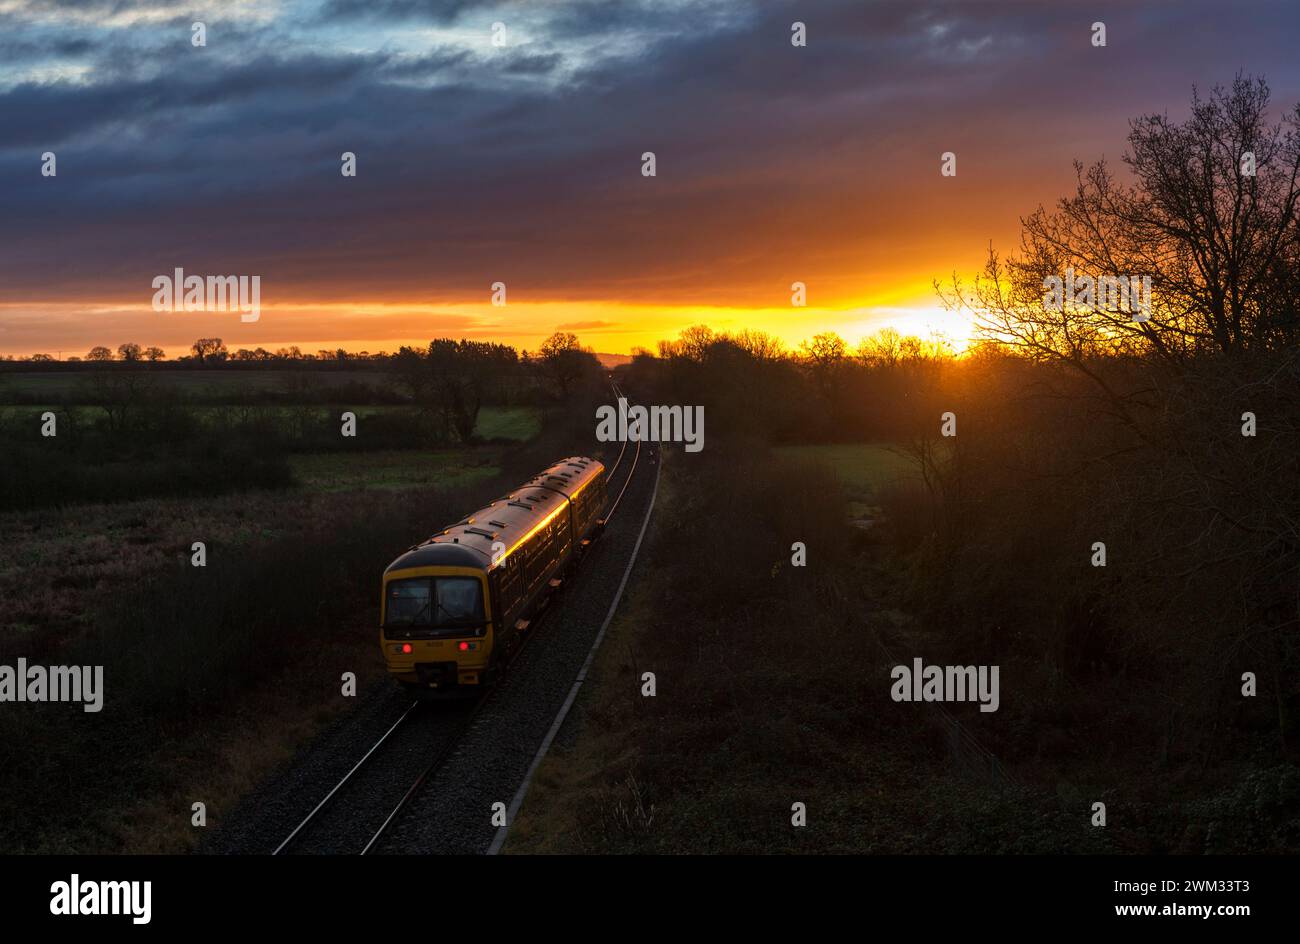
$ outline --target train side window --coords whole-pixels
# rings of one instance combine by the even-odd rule
[[[520,594],[520,584],[519,573],[517,565],[512,559],[508,559],[507,566],[500,571],[499,584],[500,603],[503,613],[496,616],[499,620],[507,613],[511,611],[518,601]]]
[[[542,543],[540,531],[537,539],[531,542],[527,559],[525,563],[523,574],[523,582],[527,590],[531,591],[537,582],[539,576],[543,570],[540,564],[542,556]]]

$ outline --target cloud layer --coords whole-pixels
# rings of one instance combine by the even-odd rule
[[[182,266],[191,272],[262,275],[268,298],[301,304],[356,301],[449,306],[486,302],[492,281],[506,281],[512,301],[616,301],[635,305],[777,307],[787,303],[791,280],[807,281],[811,303],[830,307],[899,301],[936,276],[973,265],[990,239],[1013,239],[1017,217],[1068,187],[1071,158],[1120,157],[1127,120],[1143,112],[1185,109],[1192,85],[1225,82],[1240,68],[1267,76],[1279,102],[1295,102],[1300,85],[1292,41],[1300,10],[1285,4],[752,2],[593,0],[569,3],[373,0],[189,3],[178,0],[0,0],[0,227],[0,328],[27,312],[148,304],[152,276]],[[958,177],[939,177],[939,154],[957,152]],[[807,24],[808,47],[791,47],[791,22]],[[1107,22],[1107,48],[1089,44],[1094,20]],[[57,154],[58,177],[40,177],[41,154]],[[340,154],[357,154],[357,177],[340,176]],[[657,177],[640,175],[644,151],[656,152]],[[191,46],[192,22],[207,26],[207,47]],[[558,319],[599,329],[607,318]],[[504,24],[504,46],[493,46],[494,24]]]

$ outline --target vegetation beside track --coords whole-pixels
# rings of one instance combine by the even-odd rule
[[[814,449],[739,451],[716,439],[699,457],[675,452],[667,460],[655,515],[632,588],[611,627],[573,714],[538,773],[504,850],[509,853],[874,853],[1233,852],[1284,849],[1295,840],[1290,814],[1299,786],[1291,767],[1267,762],[1266,739],[1258,736],[1222,770],[1207,770],[1152,754],[1148,735],[1159,721],[1159,703],[1116,682],[1060,691],[1044,716],[1043,676],[1032,652],[1003,661],[1001,710],[983,715],[972,705],[945,705],[1015,779],[974,772],[956,755],[930,706],[891,701],[891,665],[922,654],[928,664],[968,664],[971,650],[966,636],[898,608],[915,590],[910,551],[927,519],[914,483],[871,476],[840,480],[833,463],[796,461],[790,454],[826,459]],[[850,494],[884,507],[884,515],[866,531],[846,525]],[[1106,803],[1110,822],[1103,830],[1090,823],[1093,802]],[[794,540],[808,546],[808,567],[790,566]],[[806,804],[807,826],[793,826],[794,803]],[[656,695],[642,695],[644,672],[655,673]],[[1085,730],[1088,743],[1110,746],[1083,752],[1075,746]]]
[[[6,763],[0,766],[0,847],[10,852],[179,852],[195,848],[205,832],[191,824],[193,802],[205,803],[208,829],[215,828],[243,795],[358,701],[342,693],[342,673],[356,673],[358,698],[389,682],[375,644],[378,576],[398,551],[494,497],[577,445],[589,446],[588,404],[576,401],[573,416],[554,408],[543,426],[531,415],[511,413],[505,426],[532,435],[527,441],[425,451],[334,453],[323,457],[299,456],[301,485],[287,489],[10,512],[0,516],[7,539],[0,549],[0,661],[11,664],[20,655],[37,664],[104,664],[105,708],[96,715],[69,704],[8,705],[0,715],[0,743],[6,744]],[[190,544],[205,541],[208,566],[190,567]]]
[[[824,465],[722,450],[707,458],[675,453],[667,459],[654,518],[630,594],[603,644],[573,717],[580,726],[561,735],[538,773],[505,851],[512,853],[716,853],[972,851],[986,834],[1003,836],[1003,851],[1049,851],[1061,838],[1025,811],[1033,805],[1021,792],[945,776],[941,737],[922,713],[888,700],[888,667],[861,612],[863,601],[853,567],[864,550],[865,536],[844,525],[842,485]],[[805,542],[810,566],[791,567],[791,543]],[[643,673],[654,672],[657,694],[642,695]],[[806,805],[807,826],[792,825],[795,803]]]

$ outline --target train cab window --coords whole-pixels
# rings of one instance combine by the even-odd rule
[[[445,634],[470,634],[483,629],[485,619],[481,582],[474,577],[441,577],[395,580],[388,584],[385,612],[385,628],[400,634],[424,633]]]
[[[480,580],[472,578],[442,578],[435,580],[437,617],[434,624],[443,625],[458,622],[483,620],[483,610]]]

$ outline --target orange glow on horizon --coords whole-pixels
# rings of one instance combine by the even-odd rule
[[[230,350],[297,346],[306,354],[342,348],[350,352],[390,353],[405,345],[423,347],[436,336],[500,342],[533,352],[555,330],[575,333],[583,345],[602,353],[629,355],[640,347],[654,352],[658,341],[675,339],[684,328],[703,323],[719,334],[758,330],[780,339],[790,350],[819,333],[833,330],[854,347],[861,339],[887,327],[924,338],[941,332],[959,352],[968,348],[973,330],[968,318],[942,308],[930,285],[913,284],[848,302],[801,307],[658,304],[611,301],[513,301],[498,308],[487,302],[435,304],[424,301],[322,301],[264,302],[257,322],[243,323],[236,312],[155,312],[146,304],[0,303],[0,354],[26,358],[37,353],[82,357],[96,344],[115,349],[125,341],[163,348],[170,360],[188,352],[190,344],[199,337],[221,337]],[[808,286],[809,301],[816,301],[817,285]]]

